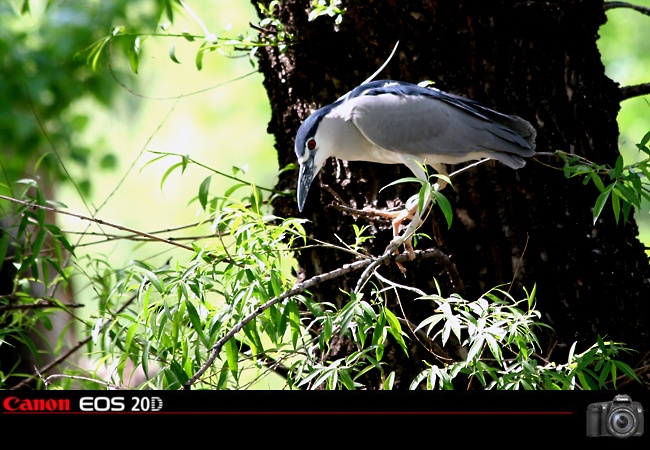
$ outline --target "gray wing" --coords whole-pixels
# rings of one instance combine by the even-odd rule
[[[434,158],[442,162],[456,162],[483,157],[495,158],[514,168],[524,166],[521,157],[533,156],[534,152],[534,144],[529,137],[521,134],[532,133],[534,138],[534,130],[529,123],[515,116],[507,116],[479,105],[481,109],[476,109],[476,103],[472,101],[463,102],[460,97],[453,96],[446,101],[433,96],[398,95],[388,94],[358,96],[346,101],[345,110],[348,117],[365,137],[375,145],[394,152],[416,154],[429,157],[432,162]],[[495,115],[499,122],[488,116],[490,112]]]

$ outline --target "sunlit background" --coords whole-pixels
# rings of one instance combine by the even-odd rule
[[[137,74],[115,81],[123,85],[117,107],[110,110],[89,102],[77,106],[83,113],[92,115],[92,124],[85,133],[89,143],[102,136],[107,147],[117,155],[118,166],[115,170],[98,172],[93,181],[92,206],[100,209],[95,216],[139,231],[152,232],[196,223],[203,215],[198,202],[189,200],[196,197],[201,181],[213,173],[191,164],[183,171],[176,169],[161,182],[168,169],[181,161],[180,157],[167,157],[151,163],[159,155],[152,152],[184,154],[205,165],[226,173],[237,177],[261,186],[274,187],[278,168],[273,138],[266,130],[270,117],[269,103],[262,85],[262,78],[245,52],[231,55],[226,48],[223,55],[216,52],[206,54],[200,72],[194,63],[198,43],[190,43],[182,38],[150,37],[142,41],[142,54]],[[235,36],[239,33],[253,33],[248,24],[257,20],[255,10],[249,2],[231,0],[215,2],[193,2],[192,9],[213,34]],[[183,253],[171,247],[162,255],[157,255],[145,245],[120,240],[107,243],[82,246],[77,254],[81,261],[85,253],[104,254],[114,267],[124,266],[134,257],[156,264]],[[68,184],[60,189],[58,198],[73,211],[88,215],[74,187]],[[204,34],[200,24],[191,17],[175,16],[173,28],[198,35]],[[212,176],[211,193],[223,192],[234,183],[223,177]],[[62,221],[64,229],[83,231],[88,224],[66,216]],[[168,232],[164,237],[197,236],[197,230],[207,234],[209,227]],[[121,55],[112,59],[114,65],[128,64]],[[100,236],[95,239],[84,238],[85,243],[103,241]],[[123,234],[104,226],[103,232]],[[173,46],[176,63],[169,56]],[[104,76],[114,76],[107,70]]]

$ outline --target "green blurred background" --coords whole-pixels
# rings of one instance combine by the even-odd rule
[[[607,75],[622,86],[650,83],[650,17],[628,8],[616,8],[607,11],[608,22],[600,28],[600,37],[598,44]],[[629,164],[642,159],[644,154],[639,152],[635,146],[650,129],[650,95],[628,99],[622,103],[618,119],[620,133],[619,146],[625,162]],[[650,246],[650,205],[645,201],[642,210],[634,212],[640,230],[640,237],[647,247]],[[629,3],[650,9],[650,0],[640,0]]]
[[[190,164],[183,174],[177,169],[161,183],[164,173],[181,158],[170,157],[148,164],[158,156],[150,152],[168,152],[188,155],[193,159],[218,170],[265,187],[273,188],[277,177],[278,165],[272,137],[266,130],[270,115],[269,103],[262,85],[262,78],[245,53],[235,54],[206,53],[201,71],[196,68],[195,57],[200,41],[191,43],[181,38],[156,38],[143,39],[138,75],[123,70],[119,79],[126,87],[118,88],[116,106],[107,110],[91,100],[75,105],[79,113],[91,116],[91,126],[83,133],[89,144],[101,137],[107,147],[117,155],[116,170],[98,171],[93,179],[92,205],[98,206],[107,201],[98,214],[103,219],[141,231],[150,232],[193,224],[205,215],[197,201],[188,201],[197,196],[200,182],[211,172]],[[191,6],[210,31],[218,35],[252,34],[248,23],[258,21],[252,3],[235,0],[214,2],[191,2]],[[122,241],[80,247],[77,256],[105,254],[113,267],[123,267],[134,257],[156,265],[175,257],[186,258],[185,251],[166,246],[160,255],[161,246]],[[72,185],[62,184],[57,198],[74,211],[84,213],[84,206]],[[199,35],[204,34],[198,23],[188,16],[175,15],[173,28]],[[161,237],[199,236],[210,232],[207,226],[169,232]],[[210,189],[213,194],[223,193],[234,182],[214,175]],[[63,229],[83,231],[88,224],[69,217],[63,217]],[[128,67],[128,61],[121,55],[113,56],[113,65]],[[178,64],[168,54],[173,44]],[[104,231],[115,232],[103,226]],[[107,71],[103,76],[112,77]]]

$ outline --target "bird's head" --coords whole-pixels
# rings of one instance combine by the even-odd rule
[[[297,190],[297,199],[299,211],[303,210],[311,183],[329,157],[334,155],[335,146],[334,142],[335,136],[331,136],[325,131],[325,127],[320,127],[322,120],[332,110],[332,105],[328,105],[313,112],[302,124],[298,130],[295,142],[295,152],[300,166]]]

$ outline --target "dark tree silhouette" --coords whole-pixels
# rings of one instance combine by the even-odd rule
[[[570,345],[577,340],[579,351],[594,343],[597,335],[625,343],[638,351],[630,362],[635,368],[642,364],[650,346],[650,268],[633,219],[617,224],[609,208],[593,223],[592,208],[599,192],[592,185],[584,186],[579,178],[566,179],[561,171],[562,161],[551,153],[560,150],[613,166],[618,156],[616,116],[625,91],[606,76],[597,45],[599,27],[607,20],[603,1],[448,1],[432,0],[378,1],[352,0],[343,2],[344,16],[340,25],[327,15],[308,21],[309,0],[280,0],[273,14],[294,38],[289,48],[265,47],[258,54],[273,112],[269,128],[276,138],[280,167],[296,162],[293,147],[296,130],[312,109],[330,103],[363,81],[383,64],[398,40],[399,50],[379,77],[416,82],[432,80],[438,88],[475,99],[499,111],[528,119],[538,130],[537,151],[542,153],[517,172],[493,161],[471,169],[452,180],[454,186],[443,191],[452,204],[455,215],[450,230],[436,206],[421,231],[433,239],[419,239],[417,249],[438,248],[451,258],[448,264],[433,263],[431,259],[406,263],[404,275],[395,265],[379,268],[379,273],[395,282],[433,292],[437,279],[445,296],[457,291],[470,301],[499,284],[521,299],[525,289],[537,288],[537,307],[554,331],[543,335],[544,354],[564,363]],[[418,185],[401,184],[379,191],[394,180],[412,175],[406,167],[329,160],[312,186],[303,216],[309,220],[308,236],[333,243],[354,241],[353,224],[369,225],[374,239],[365,244],[370,255],[381,255],[392,237],[390,223],[351,212],[348,208],[395,206],[416,192]],[[387,356],[388,369],[397,371],[396,387],[406,388],[412,377],[435,359],[424,345],[413,338],[407,358],[397,347]],[[299,253],[300,276],[305,278],[340,267],[354,258],[350,254],[326,248],[313,248]],[[387,299],[396,315],[416,324],[431,313],[430,305],[404,293]],[[358,273],[320,286],[312,294],[319,300],[342,304],[356,285]],[[276,215],[298,216],[297,204],[285,196],[274,201]],[[278,189],[295,189],[297,172],[284,172],[278,183]],[[332,348],[332,356],[341,356],[350,350],[344,341]],[[364,379],[369,388],[379,387],[379,379]],[[260,32],[271,40],[277,27]]]

